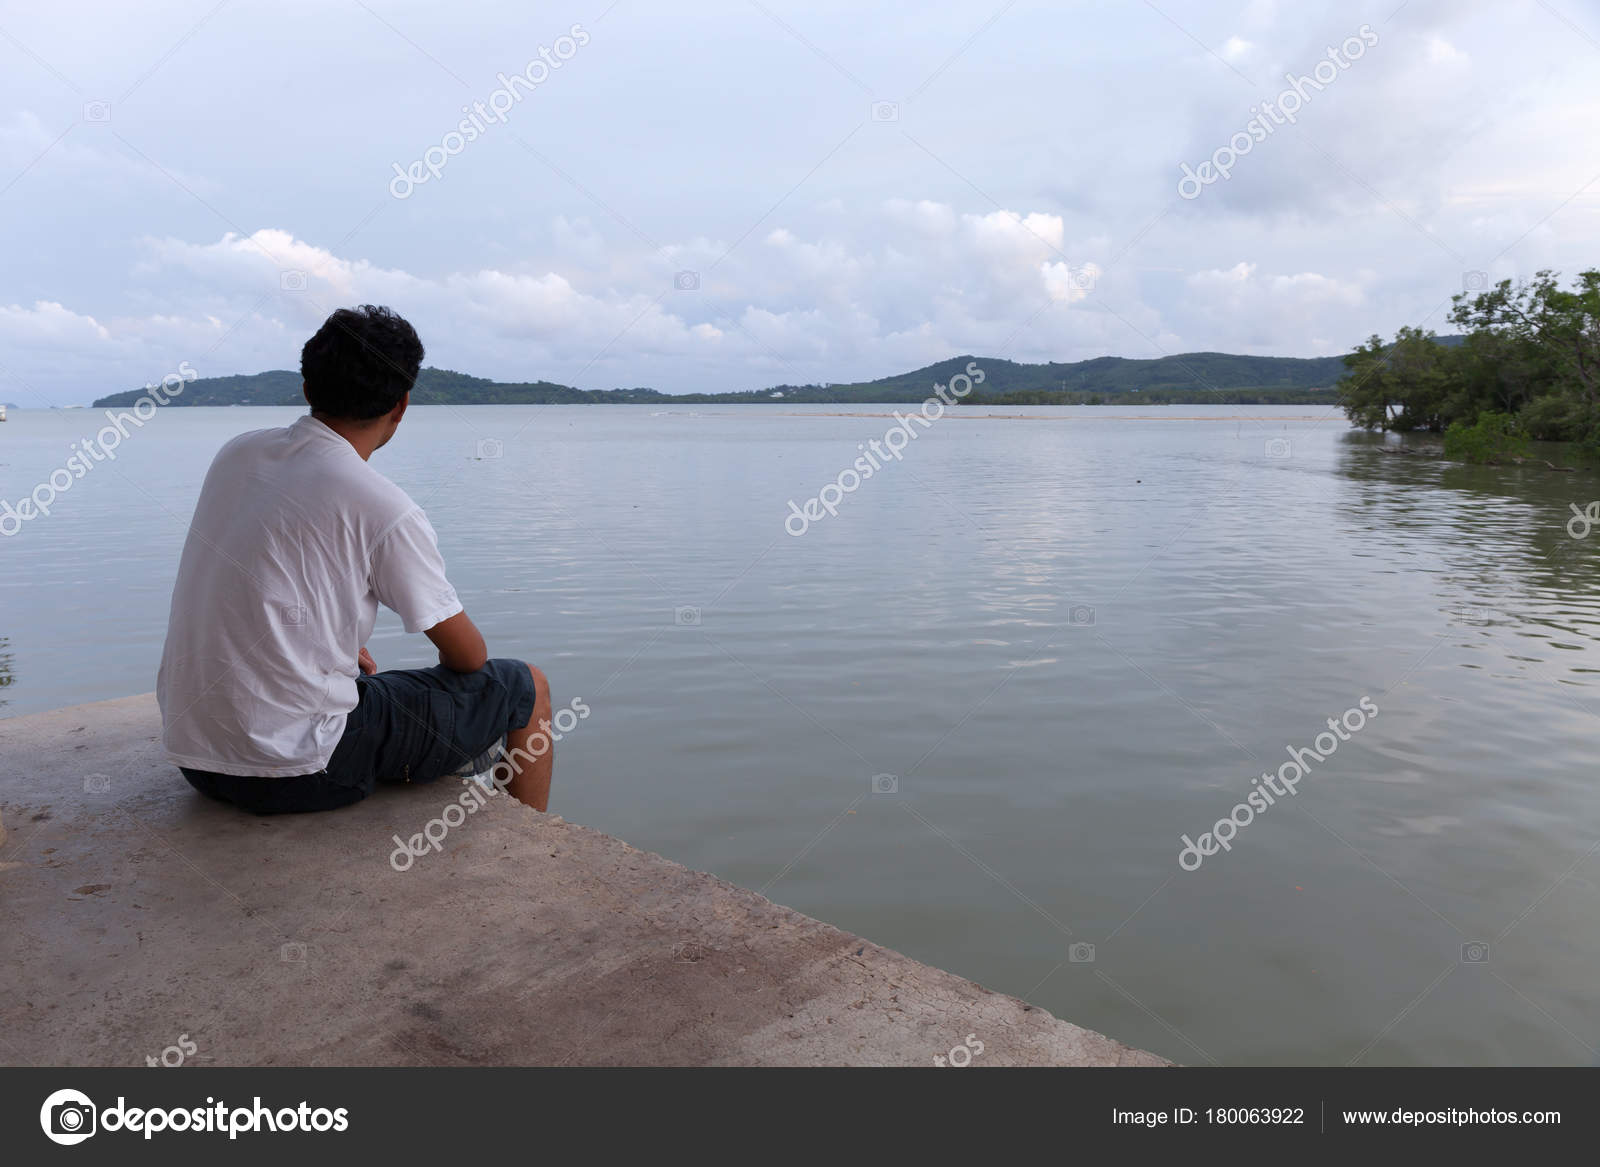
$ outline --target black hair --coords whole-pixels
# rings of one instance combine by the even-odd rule
[[[341,308],[332,313],[301,351],[301,372],[307,397],[313,411],[344,420],[371,420],[392,411],[412,389],[426,352],[415,330],[406,320],[385,306],[363,305],[357,308]]]

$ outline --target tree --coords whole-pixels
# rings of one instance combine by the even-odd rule
[[[1493,385],[1496,407],[1515,414],[1536,405],[1535,418],[1545,427],[1568,431],[1540,436],[1578,438],[1593,431],[1600,420],[1600,269],[1582,271],[1571,290],[1561,289],[1556,273],[1544,268],[1530,281],[1515,286],[1509,279],[1476,296],[1456,295],[1451,320],[1468,331],[1474,350],[1474,371]],[[1546,398],[1566,399],[1562,401],[1539,401]]]
[[[1570,288],[1561,288],[1557,273],[1544,269],[1523,284],[1505,280],[1482,293],[1455,295],[1450,319],[1464,334],[1458,343],[1445,343],[1419,328],[1403,327],[1388,346],[1376,335],[1343,359],[1348,371],[1338,386],[1341,404],[1352,421],[1368,429],[1439,432],[1460,423],[1456,443],[1486,415],[1497,415],[1490,429],[1540,439],[1583,440],[1600,452],[1600,269],[1582,271]]]
[[[1393,343],[1386,345],[1377,334],[1343,360],[1350,372],[1338,383],[1339,400],[1351,420],[1366,428],[1402,432],[1417,430],[1441,431],[1449,421],[1445,406],[1459,386],[1457,349],[1440,345],[1432,332],[1402,326]]]
[[[1472,425],[1458,420],[1449,425],[1444,434],[1444,452],[1446,457],[1466,462],[1495,464],[1519,458],[1526,452],[1527,438],[1516,418],[1509,414],[1493,412],[1483,412]]]

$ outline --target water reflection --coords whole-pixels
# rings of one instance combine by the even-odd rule
[[[12,685],[14,681],[13,655],[9,649],[9,638],[0,636],[0,691]],[[4,707],[8,702],[4,697],[0,695],[0,707]]]
[[[458,585],[496,650],[550,663],[563,691],[600,702],[602,722],[574,738],[559,769],[561,813],[1133,1044],[1193,1062],[1197,1045],[1222,1063],[1589,1063],[1600,1006],[1600,897],[1595,880],[1600,791],[1591,778],[1600,703],[1600,528],[1581,542],[1568,537],[1569,504],[1600,499],[1596,474],[1455,465],[1283,410],[1250,420],[1200,408],[1118,419],[1090,410],[1003,421],[951,421],[802,540],[781,533],[785,499],[813,492],[879,423],[855,418],[480,406],[466,419],[426,406],[382,468],[430,509]],[[147,691],[157,663],[186,522],[163,507],[129,507],[110,489],[82,497],[15,543],[6,612],[28,612],[28,635],[0,645],[0,684],[15,714]],[[1177,838],[1238,801],[1252,776],[1366,693],[1384,712],[1228,855],[1195,874],[1177,870]],[[129,479],[187,514],[213,450],[239,429],[286,423],[293,410],[181,410],[118,459]],[[75,436],[66,417],[5,471],[0,498],[27,490]],[[430,664],[427,644],[384,616],[374,650],[387,667]],[[484,433],[524,433],[528,457],[461,464]],[[1067,939],[1041,911],[1098,947],[1094,963],[1066,961]],[[1463,944],[1490,939],[1493,965],[1459,966]],[[703,624],[674,624],[676,605],[704,606]],[[877,772],[897,774],[895,794],[871,791]],[[27,680],[12,689],[14,648]],[[1285,437],[1291,457],[1263,452]]]
[[[1350,433],[1339,443],[1338,470],[1355,488],[1337,503],[1346,523],[1364,530],[1383,552],[1405,558],[1407,569],[1427,576],[1442,613],[1460,625],[1499,629],[1506,634],[1501,643],[1509,659],[1551,661],[1563,652],[1584,654],[1554,662],[1567,677],[1596,671],[1587,651],[1600,641],[1600,529],[1581,540],[1568,533],[1574,503],[1581,509],[1600,496],[1600,477],[1591,471],[1559,472],[1531,463],[1520,466],[1476,466],[1449,462],[1432,453],[1395,453],[1408,447],[1376,435]],[[1529,640],[1545,642],[1530,650]]]

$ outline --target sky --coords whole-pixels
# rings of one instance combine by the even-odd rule
[[[1334,355],[1407,323],[1449,332],[1450,295],[1490,281],[1600,266],[1600,5],[1591,0],[936,2],[499,0],[154,0],[136,5],[0,1],[0,402],[66,405],[158,381],[185,362],[202,377],[297,367],[300,345],[336,306],[387,303],[417,325],[432,365],[499,379],[687,392],[875,379],[965,353],[1032,362],[1209,351],[1294,356]]]

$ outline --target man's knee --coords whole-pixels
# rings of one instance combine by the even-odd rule
[[[525,664],[533,680],[536,695],[535,704],[535,709],[547,712],[552,708],[552,698],[548,680],[545,674],[538,668],[530,664]]]

